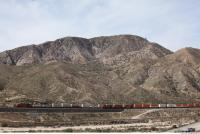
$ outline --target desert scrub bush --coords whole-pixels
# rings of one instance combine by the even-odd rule
[[[136,128],[134,127],[131,127],[127,128],[127,131],[130,132],[135,132],[136,130]]]
[[[29,133],[36,133],[40,131],[32,130],[28,130]]]
[[[172,128],[178,128],[178,126],[177,125],[173,125]]]
[[[6,83],[2,81],[0,81],[0,91],[4,90]]]
[[[90,128],[86,128],[85,131],[86,132],[93,132],[94,130]]]
[[[154,127],[151,127],[150,130],[153,131],[158,131],[158,128]]]
[[[102,128],[96,128],[96,130],[95,128],[93,132],[110,132],[112,130],[109,128],[106,129]]]
[[[6,123],[1,123],[1,127],[8,127],[8,124]]]
[[[73,132],[73,129],[71,128],[67,128],[69,129],[64,129],[63,132]]]
[[[106,128],[108,129],[102,129],[101,132],[111,132],[111,128]]]

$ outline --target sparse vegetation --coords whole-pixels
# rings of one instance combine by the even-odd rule
[[[40,131],[32,130],[27,131],[30,133],[36,133]]]
[[[1,123],[1,127],[8,127],[8,124],[6,123]]]
[[[178,128],[177,125],[173,125],[172,128]]]
[[[151,127],[150,130],[153,131],[158,131],[158,128],[154,127]]]
[[[4,82],[0,79],[0,91],[4,90],[4,86],[5,88],[6,83]]]
[[[137,129],[134,127],[128,127],[127,130],[129,132],[135,132]]]
[[[69,128],[68,129],[64,129],[63,132],[73,132],[73,129]]]

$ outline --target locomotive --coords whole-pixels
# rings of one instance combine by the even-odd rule
[[[50,104],[46,103],[47,104],[34,104],[24,103],[20,103],[13,106],[16,108],[92,108],[109,109],[140,109],[157,108],[197,108],[199,107],[200,109],[200,104],[122,104],[124,105],[118,104],[103,104],[93,105],[95,106],[80,104],[82,105],[68,104],[62,104],[64,103],[58,104],[53,104],[55,103]]]
[[[14,107],[19,108],[30,108],[34,107],[30,104],[26,103],[18,103],[20,104],[15,104]]]

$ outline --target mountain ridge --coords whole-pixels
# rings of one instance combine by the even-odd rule
[[[58,39],[54,41],[47,42],[37,45],[26,46],[6,51],[0,53],[0,98],[1,102],[6,103],[31,102],[37,101],[44,102],[57,102],[94,104],[103,103],[118,103],[122,104],[141,103],[166,103],[175,103],[200,102],[200,61],[199,49],[187,48],[174,52],[167,49],[156,43],[150,42],[142,37],[131,35],[118,35],[116,36],[105,36],[88,39],[75,37],[69,37]]]
[[[121,53],[126,52],[126,53],[130,51],[137,51],[143,48],[148,46],[145,45],[154,45],[152,44],[145,39],[138,36],[128,35],[120,35],[116,36],[107,36],[99,37],[88,39],[76,37],[67,37],[55,40],[55,41],[46,42],[38,45],[35,45],[25,46],[6,51],[0,53],[0,60],[2,64],[8,64],[19,65],[44,62],[52,60],[63,60],[75,62],[80,63],[84,63],[90,60],[103,57],[104,58],[108,58]],[[158,46],[156,47],[158,48],[162,48],[158,44],[153,44]],[[165,50],[166,54],[171,52],[169,50]],[[27,57],[27,60],[23,59]],[[110,56],[108,55],[111,54]],[[76,60],[79,59],[78,61]]]

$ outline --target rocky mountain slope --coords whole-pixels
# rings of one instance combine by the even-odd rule
[[[71,37],[62,38],[55,41],[48,42],[38,45],[31,45],[18,48],[0,53],[0,99],[2,103],[29,101],[79,103],[91,104],[104,103],[164,103],[182,103],[190,101],[198,102],[200,98],[200,50],[192,48],[184,48],[174,53],[156,43],[152,43],[145,39],[138,36],[130,35],[119,35],[115,36],[98,37],[90,39]]]

